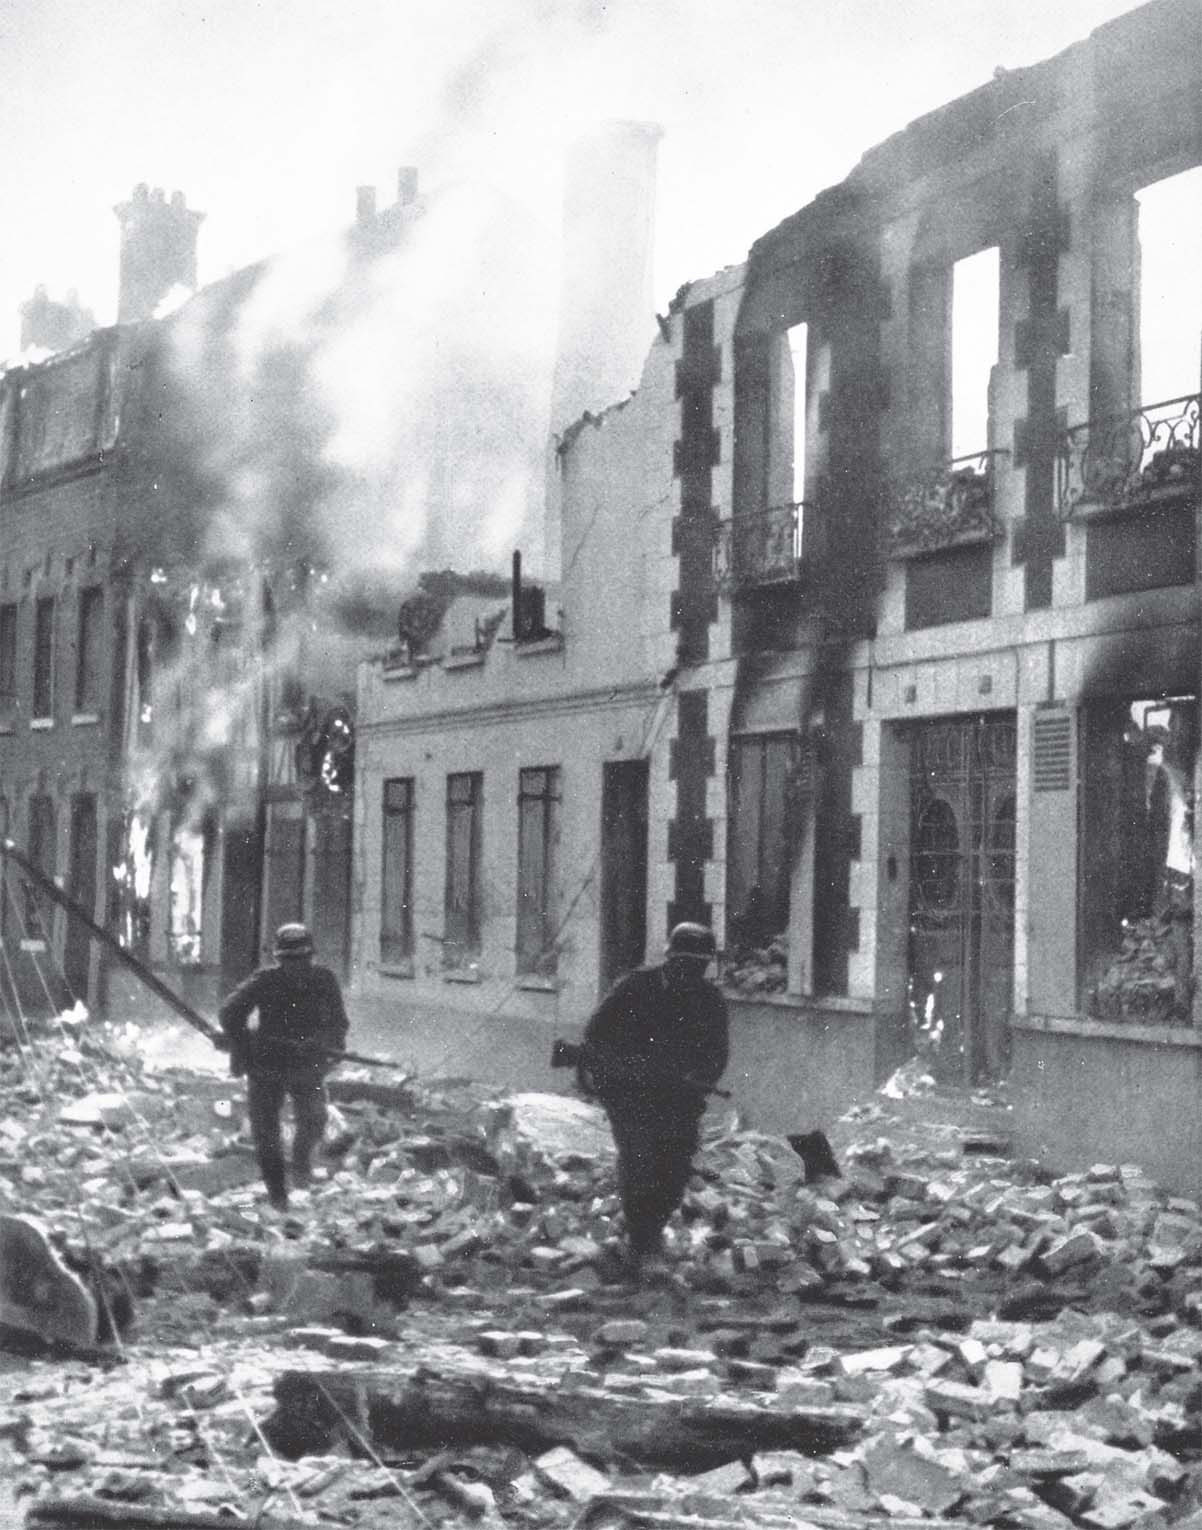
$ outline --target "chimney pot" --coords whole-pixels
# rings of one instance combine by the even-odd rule
[[[362,185],[357,188],[356,197],[356,221],[361,226],[371,221],[376,215],[376,188],[372,185]]]
[[[419,182],[417,166],[403,166],[398,170],[397,185],[397,204],[402,207],[410,205],[417,199]]]
[[[151,319],[163,298],[175,285],[194,290],[197,281],[196,250],[198,231],[204,214],[188,209],[183,191],[173,191],[169,201],[162,187],[149,188],[142,182],[134,188],[130,201],[113,208],[121,225],[118,322],[139,322]]]

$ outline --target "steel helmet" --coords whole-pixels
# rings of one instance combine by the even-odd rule
[[[307,926],[298,922],[281,924],[276,933],[273,950],[274,957],[306,956],[313,955],[315,948],[313,938]]]
[[[680,922],[672,929],[669,936],[667,948],[667,955],[681,955],[710,961],[717,955],[716,941],[712,930],[702,924],[694,922]]]

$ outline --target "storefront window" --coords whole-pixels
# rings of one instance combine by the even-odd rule
[[[1083,781],[1081,920],[1084,1006],[1092,1018],[1150,1024],[1190,1024],[1193,959],[1194,771],[1198,737],[1198,704],[1195,696],[1090,703],[1083,711],[1081,749]]]

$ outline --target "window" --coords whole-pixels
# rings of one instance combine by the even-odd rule
[[[54,635],[56,604],[53,596],[38,598],[35,604],[33,699],[32,717],[36,719],[46,719],[53,717],[54,689]]]
[[[518,816],[519,820],[516,953],[518,973],[551,976],[557,966],[557,931],[556,906],[558,854],[560,831],[560,769],[556,767],[522,769],[519,774]]]
[[[1081,716],[1082,823],[1080,912],[1083,1002],[1093,1018],[1141,1023],[1190,1023],[1192,978],[1194,764],[1197,752],[1198,709],[1196,696],[1153,699],[1099,701],[1085,706]]]
[[[102,657],[103,590],[98,586],[89,586],[80,591],[79,601],[75,696],[74,710],[78,714],[96,714],[100,706],[100,677]]]
[[[728,941],[734,950],[762,947],[788,932],[793,843],[797,837],[791,786],[800,758],[799,739],[793,734],[763,734],[732,739],[729,770]]]
[[[481,926],[481,855],[483,792],[483,778],[481,772],[450,774],[447,779],[446,875],[444,943],[444,965],[454,967],[462,964],[464,957],[479,951]]]
[[[768,507],[803,501],[805,494],[807,414],[807,366],[809,326],[803,322],[773,335],[771,363],[769,371]]]
[[[1199,341],[1202,334],[1202,286],[1198,274],[1202,266],[1202,165],[1146,186],[1136,194],[1139,248],[1139,373],[1136,402],[1150,404],[1196,393],[1199,385]]]
[[[399,965],[408,962],[413,954],[413,871],[414,781],[410,778],[386,780],[383,784],[382,866],[382,892],[380,942],[380,961],[382,965]]]
[[[795,504],[801,508],[792,526],[791,544],[786,554],[794,561],[817,550],[805,544],[805,501],[814,494],[814,482],[821,465],[812,449],[819,435],[819,399],[829,386],[830,345],[816,343],[809,324],[802,321],[771,337],[771,360],[768,379],[767,489],[765,503],[768,511]]]
[[[28,840],[28,857],[47,877],[54,878],[57,858],[55,805],[52,797],[44,793],[37,793],[29,799]],[[23,937],[33,940],[46,940],[50,904],[46,903],[47,917],[44,923],[42,911],[42,897],[31,880],[22,878],[25,894],[24,927],[21,932]]]
[[[45,472],[66,468],[91,458],[101,444],[98,435],[100,393],[106,386],[105,362],[100,348],[95,345],[28,371],[19,385],[16,400],[15,460],[7,472],[9,481],[24,483]]]
[[[0,605],[0,709],[11,710],[16,704],[18,608],[16,603],[11,602]]]
[[[1000,261],[998,247],[992,246],[954,263],[952,274],[950,415],[949,430],[950,457],[954,460],[982,453],[990,446],[990,384],[999,354]]]

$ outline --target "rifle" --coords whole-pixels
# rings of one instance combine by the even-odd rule
[[[707,1085],[698,1080],[666,1070],[653,1068],[642,1060],[627,1061],[603,1052],[587,1043],[575,1043],[559,1038],[553,1042],[550,1065],[554,1069],[583,1066],[615,1078],[650,1079],[666,1084],[673,1084],[704,1095],[727,1099],[731,1098],[731,1092],[714,1085]]]
[[[229,1050],[226,1037],[121,943],[111,932],[93,920],[86,910],[7,838],[0,840],[0,859],[9,859],[56,904],[77,920],[148,988],[178,1015],[220,1050]],[[394,1062],[357,1053],[291,1043],[331,1061],[350,1061],[378,1067],[396,1067]]]

